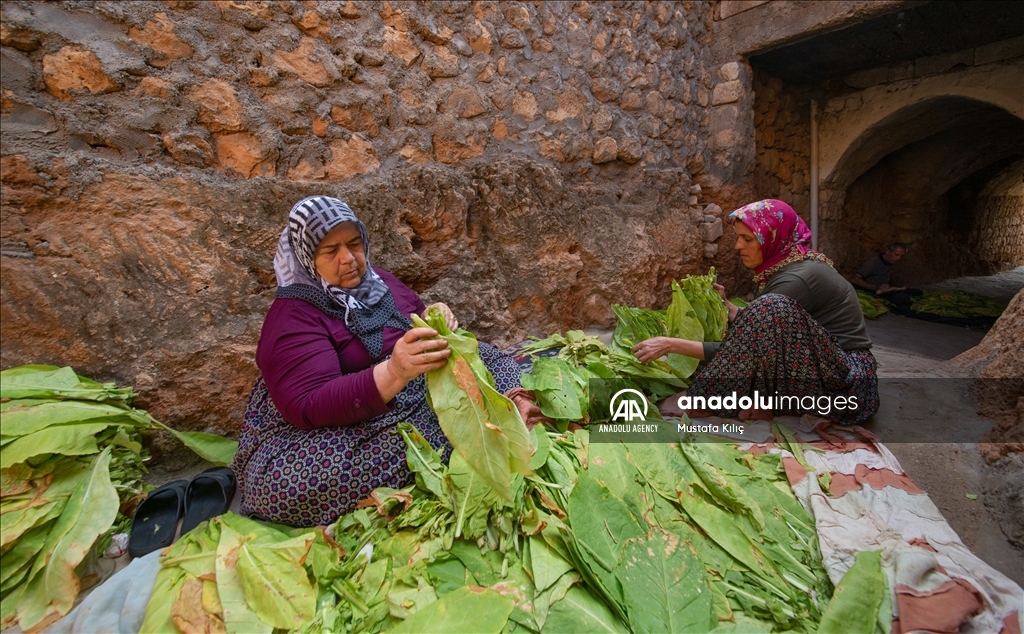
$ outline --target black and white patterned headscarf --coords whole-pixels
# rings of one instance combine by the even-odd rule
[[[411,322],[397,310],[391,291],[370,265],[370,247],[365,226],[345,203],[337,199],[324,196],[312,196],[295,203],[289,214],[288,224],[282,233],[274,260],[274,267],[278,285],[277,297],[302,299],[315,306],[328,315],[343,320],[348,328],[356,335],[375,359],[381,358],[383,343],[383,327],[389,326],[405,331],[411,327]],[[344,222],[353,222],[361,235],[366,261],[366,271],[356,288],[346,289],[330,284],[317,273],[314,262],[315,248],[332,229]]]

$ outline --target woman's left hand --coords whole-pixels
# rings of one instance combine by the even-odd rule
[[[427,307],[427,311],[431,308],[437,308],[443,317],[448,327],[451,331],[456,331],[459,325],[458,322],[450,308],[445,303],[438,302]]]

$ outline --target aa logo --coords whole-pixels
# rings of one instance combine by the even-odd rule
[[[647,399],[640,391],[631,388],[627,388],[618,391],[611,398],[610,405],[611,421],[614,422],[620,420],[627,422],[632,422],[636,420],[645,420],[647,415],[649,405]]]

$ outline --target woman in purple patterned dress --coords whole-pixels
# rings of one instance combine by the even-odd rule
[[[737,234],[736,248],[745,267],[753,271],[757,290],[755,299],[742,311],[726,300],[730,325],[722,342],[714,343],[659,337],[638,343],[632,351],[644,363],[672,352],[704,360],[687,392],[690,397],[728,396],[734,392],[739,396],[805,396],[828,397],[828,402],[816,400],[814,406],[768,410],[757,407],[689,413],[693,416],[713,414],[729,417],[770,419],[774,414],[819,414],[841,424],[857,424],[870,418],[879,408],[876,365],[855,288],[836,271],[828,257],[807,247],[811,234],[803,220],[782,200],[763,200],[741,207],[728,216]],[[680,414],[673,396],[661,408],[665,414]],[[724,287],[716,286],[725,301]]]
[[[239,479],[243,512],[294,526],[326,525],[352,509],[378,486],[399,488],[413,482],[405,461],[405,445],[395,428],[398,422],[410,421],[431,444],[447,456],[451,448],[426,400],[424,373],[444,366],[451,351],[432,328],[413,328],[408,315],[427,309],[418,295],[385,270],[372,267],[366,228],[343,201],[316,195],[294,204],[273,263],[279,287],[263,326],[255,360],[262,374],[249,396],[238,452],[231,466]],[[519,387],[519,369],[512,358],[481,342],[480,353],[502,393]],[[453,330],[458,324],[446,305],[436,304]]]

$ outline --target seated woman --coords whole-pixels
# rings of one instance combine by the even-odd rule
[[[232,464],[242,493],[242,512],[293,526],[325,525],[353,509],[378,486],[399,488],[414,481],[405,461],[405,444],[395,428],[398,422],[410,421],[430,444],[446,455],[452,450],[426,400],[425,373],[444,366],[451,351],[432,328],[413,328],[408,315],[427,309],[418,295],[385,270],[372,267],[366,229],[344,202],[316,195],[293,205],[273,263],[279,287],[263,326],[255,358],[262,375],[249,396],[238,452]],[[479,354],[492,373],[500,392],[519,387],[519,370],[512,358],[481,342]],[[447,305],[436,304],[452,329],[458,326]]]
[[[855,290],[834,268],[830,259],[806,246],[811,234],[806,225],[786,202],[763,199],[732,212],[728,218],[738,235],[735,246],[745,267],[753,270],[757,290],[755,299],[742,311],[727,301],[730,325],[722,343],[712,343],[660,337],[638,343],[632,351],[644,363],[673,352],[704,360],[687,392],[690,397],[728,396],[734,392],[739,396],[775,396],[856,397],[856,409],[844,398],[842,410],[829,405],[825,414],[820,400],[811,408],[784,408],[771,411],[757,410],[757,404],[742,411],[734,409],[712,412],[722,417],[769,418],[774,414],[820,413],[840,424],[857,424],[874,415],[879,405],[875,359]],[[674,396],[663,408],[664,413],[679,413]],[[725,300],[725,288],[715,285]],[[690,412],[697,417],[709,412]]]

